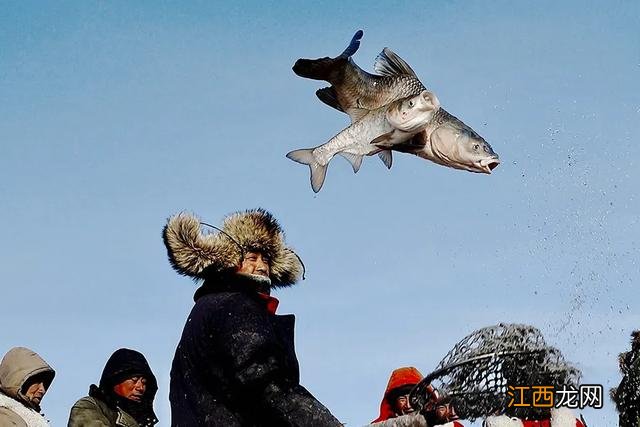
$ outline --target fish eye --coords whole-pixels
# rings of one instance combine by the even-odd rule
[[[474,150],[478,150],[479,146],[479,144],[474,144]]]
[[[413,100],[411,100],[409,102],[408,101],[409,107],[413,107],[414,105],[414,104]]]

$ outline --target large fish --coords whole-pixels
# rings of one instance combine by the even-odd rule
[[[315,93],[321,101],[337,110],[346,112],[355,123],[369,112],[401,98],[412,96],[426,89],[409,65],[387,47],[376,58],[374,69],[378,74],[370,74],[355,64],[351,57],[358,50],[363,31],[358,30],[343,53],[334,58],[300,59],[293,65],[293,70],[298,76],[330,82],[331,86],[319,90]],[[489,173],[500,164],[499,157],[487,142],[471,128],[442,108],[433,116],[433,122],[409,140],[378,143],[378,147],[412,154],[445,166],[480,173]]]
[[[425,90],[416,96],[398,100],[369,112],[336,135],[327,142],[314,148],[294,150],[287,154],[288,159],[310,166],[312,190],[317,193],[321,188],[324,182],[328,165],[331,160],[336,154],[340,154],[352,164],[355,173],[359,170],[363,157],[367,155],[380,154],[387,167],[391,167],[391,152],[378,146],[378,144],[400,145],[425,128],[438,110],[440,105],[436,96],[429,91]]]

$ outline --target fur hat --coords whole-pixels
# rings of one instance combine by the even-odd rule
[[[201,222],[196,216],[184,212],[170,217],[163,231],[163,238],[171,265],[178,273],[198,279],[204,279],[208,274],[232,270],[240,265],[246,252],[259,252],[270,258],[270,278],[273,287],[285,287],[295,284],[303,273],[303,266],[299,258],[292,249],[286,247],[284,232],[273,216],[262,208],[229,214],[224,220],[221,232],[203,234],[201,227]]]

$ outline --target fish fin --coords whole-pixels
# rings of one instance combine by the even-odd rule
[[[363,30],[358,30],[356,32],[352,38],[350,43],[340,56],[344,58],[348,58],[355,54],[358,49],[360,45],[360,41],[362,38],[363,34]]]
[[[415,135],[410,139],[397,144],[393,145],[393,151],[415,154],[423,150],[426,144],[426,139],[425,130]]]
[[[392,152],[389,150],[384,150],[379,153],[378,154],[379,157],[388,169],[391,169],[392,165]]]
[[[311,175],[311,182],[312,188],[315,193],[319,192],[322,187],[325,180],[328,165],[320,165],[319,163],[315,163],[310,165]]]
[[[388,148],[392,146],[392,144],[387,143],[393,138],[391,138],[395,131],[393,129],[392,131],[381,135],[371,141],[370,144],[376,145],[377,147],[384,148]]]
[[[313,191],[317,193],[322,188],[326,175],[327,165],[322,165],[318,163],[313,155],[313,149],[300,149],[289,152],[286,157],[296,162],[310,166],[311,177],[310,178]]]
[[[326,87],[316,91],[316,95],[322,102],[331,107],[339,111],[344,112],[344,111],[339,102],[337,98],[337,95],[333,87]]]
[[[350,108],[345,112],[350,116],[352,123],[354,123],[359,121],[365,116],[370,113],[370,110],[361,108]]]
[[[354,153],[339,152],[338,154],[340,155],[348,161],[352,166],[354,173],[358,172],[360,168],[362,163],[363,157],[362,155],[352,154]]]
[[[381,53],[376,58],[374,65],[374,70],[382,75],[387,76],[406,75],[410,75],[417,78],[416,74],[408,64],[390,49],[385,47]]]

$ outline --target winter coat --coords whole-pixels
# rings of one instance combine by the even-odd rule
[[[48,389],[55,375],[54,370],[36,353],[26,348],[17,347],[10,350],[4,357],[0,363],[0,426],[37,427],[49,426],[47,420],[39,413],[40,407],[31,403],[22,392],[23,385],[35,375],[41,375],[46,389]]]
[[[299,368],[294,347],[294,315],[276,315],[267,311],[266,306],[271,298],[262,298],[253,290],[255,285],[249,278],[234,274],[225,274],[208,280],[196,293],[194,306],[185,325],[181,339],[176,351],[171,371],[170,397],[173,427],[237,426],[341,426],[339,421],[299,383]]]
[[[103,400],[87,396],[77,401],[72,408],[68,423],[68,427],[139,427],[139,425],[133,417],[120,408],[113,408],[108,405]]]
[[[631,333],[632,339],[631,351],[624,352],[619,355],[619,367],[623,375],[619,385],[611,390],[611,397],[614,402],[619,413],[619,427],[640,427],[640,387],[638,386],[640,383],[640,331],[635,331]]]
[[[114,352],[106,363],[98,386],[91,384],[89,391],[89,395],[77,401],[71,410],[68,427],[139,427],[140,425],[151,426],[158,422],[153,409],[153,403],[157,390],[157,383],[156,379],[143,355],[137,351],[123,348]],[[140,402],[134,402],[118,395],[113,391],[113,387],[121,382],[135,376],[143,376],[146,380],[146,390]]]

